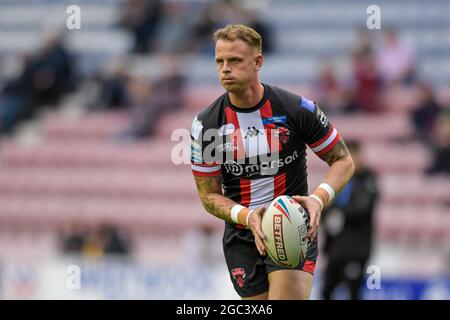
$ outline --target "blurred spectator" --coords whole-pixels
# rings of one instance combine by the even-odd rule
[[[353,55],[353,77],[354,85],[353,89],[354,95],[354,100],[353,111],[368,112],[372,113],[381,111],[383,109],[380,97],[380,84],[378,75],[375,66],[374,58],[369,48],[366,48],[361,51],[356,51]]]
[[[324,299],[331,299],[335,288],[342,282],[349,286],[351,300],[362,298],[360,290],[365,273],[367,261],[370,257],[372,249],[373,219],[373,213],[378,197],[378,189],[376,175],[373,171],[365,166],[358,143],[349,141],[347,145],[355,163],[356,170],[354,175],[349,182],[339,194],[334,202],[323,215],[324,219],[325,243],[324,251],[327,257],[327,263],[322,294]]]
[[[264,39],[262,42],[262,52],[266,55],[272,53],[273,49],[273,42],[272,31],[269,25],[259,18],[256,12],[248,10],[246,13],[246,18],[244,24],[252,28],[260,34],[262,39]]]
[[[365,27],[363,27],[357,31],[356,39],[355,44],[353,49],[353,53],[357,53],[368,52],[372,53],[373,51],[373,40],[372,36],[373,32]]]
[[[5,84],[6,86],[6,81],[5,77],[3,73],[3,58],[0,54],[0,98],[3,91]]]
[[[186,79],[184,75],[180,73],[176,59],[169,56],[166,57],[167,69],[167,74],[149,85],[145,80],[134,78],[130,79],[127,85],[130,107],[130,127],[124,132],[119,135],[120,139],[125,141],[148,137],[154,134],[158,121],[163,114],[178,110],[184,107],[185,102],[184,93]]]
[[[109,64],[101,74],[96,75],[90,80],[91,84],[91,87],[94,86],[98,88],[92,99],[88,103],[88,108],[91,110],[98,110],[109,109],[107,110],[122,109],[128,105],[128,94],[126,86],[128,81],[130,80],[130,76],[125,65],[113,60]]]
[[[106,224],[99,227],[99,233],[103,243],[103,250],[104,254],[109,255],[121,255],[125,256],[130,254],[130,244],[128,240],[125,236],[120,233],[118,228],[113,225]]]
[[[212,226],[205,224],[203,224],[187,230],[183,237],[182,246],[183,246],[182,250],[186,257],[197,264],[205,266],[206,265],[212,266],[211,265],[220,261],[223,253],[217,250],[217,245],[221,245],[223,235]]]
[[[62,233],[62,250],[64,254],[81,254],[82,251],[85,244],[86,238],[86,231],[80,223],[75,222],[69,225],[69,231]]]
[[[165,54],[176,54],[183,53],[188,46],[188,37],[190,33],[190,21],[189,21],[182,4],[178,2],[165,2],[162,12],[162,18],[160,23],[160,27],[158,30],[156,48],[157,52]]]
[[[442,173],[449,174],[450,172],[450,110],[446,110],[439,115],[436,121],[435,126],[433,132],[435,133],[434,138],[434,142],[432,146],[433,156],[433,160],[431,166],[427,169],[427,173],[430,174]]]
[[[440,91],[439,98],[439,104],[441,105],[446,109],[450,110],[450,83],[445,84]]]
[[[125,256],[130,254],[130,243],[126,237],[120,233],[118,228],[110,224],[104,224],[90,229],[78,222],[74,222],[69,227],[69,231],[62,233],[62,250],[64,254],[72,254],[81,255],[87,257],[102,257],[105,255],[120,255]]]
[[[82,256],[89,258],[101,258],[105,255],[104,248],[104,239],[102,238],[102,234],[99,232],[97,228],[89,230],[88,230],[81,252]]]
[[[318,103],[327,114],[340,113],[353,109],[351,93],[341,82],[337,77],[335,70],[332,64],[326,63],[324,68],[320,75],[315,88],[316,92],[315,96],[317,97]]]
[[[35,101],[38,105],[48,103],[52,104],[56,103],[61,95],[74,89],[75,85],[74,72],[74,61],[66,48],[65,48],[63,35],[60,33],[52,33],[47,39],[42,49],[35,58],[35,72],[33,75],[33,84],[35,91]]]
[[[215,6],[215,19],[219,24],[221,28],[227,24],[246,24],[247,17],[247,13],[245,9],[241,6],[239,2],[234,0],[219,0]]]
[[[264,40],[262,43],[262,49],[264,54],[272,53],[273,49],[272,33],[270,26],[260,19],[255,11],[244,8],[240,2],[231,0],[222,0],[205,6],[200,14],[197,22],[193,25],[187,47],[191,51],[203,54],[213,54],[214,50],[214,43],[212,37],[214,31],[228,24],[243,24],[253,28],[261,35]]]
[[[34,64],[32,64],[28,57],[25,57],[23,63],[24,64],[22,73],[17,77],[6,82],[4,86],[2,94],[0,98],[0,134],[10,134],[13,130],[19,121],[30,115],[32,111],[33,101],[33,94],[32,90],[33,88],[32,75],[34,72]]]
[[[377,67],[382,79],[384,85],[389,85],[395,83],[412,84],[414,77],[414,52],[411,46],[401,39],[393,28],[385,28],[382,41],[377,46]]]
[[[421,83],[418,87],[418,103],[417,107],[412,114],[412,118],[418,137],[424,144],[429,145],[433,144],[433,137],[432,133],[435,121],[442,109],[437,102],[435,98],[432,90],[430,86],[425,83]]]
[[[39,51],[32,55],[24,57],[23,68],[19,76],[7,82],[3,91],[0,102],[0,133],[11,133],[19,121],[23,119],[34,115],[41,105],[48,104],[55,104],[63,94],[71,91],[75,88],[75,84],[73,64],[73,59],[64,46],[62,34],[52,33],[47,38],[43,46]]]
[[[214,55],[214,43],[212,40],[212,35],[218,27],[214,18],[214,4],[207,4],[205,8],[203,8],[200,14],[199,19],[193,26],[191,31],[190,40],[188,41],[187,48],[189,51],[207,55]]]
[[[132,51],[134,53],[146,53],[153,50],[154,44],[161,20],[163,3],[161,0],[128,0],[123,3],[123,6],[120,11],[121,15],[119,22],[119,25],[127,29],[133,33],[134,41],[134,45]]]

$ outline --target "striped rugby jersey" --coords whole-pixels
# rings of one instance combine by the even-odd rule
[[[236,202],[251,209],[267,205],[279,195],[307,195],[308,191],[307,179],[306,144],[319,156],[330,150],[339,141],[340,136],[317,105],[312,101],[274,86],[264,84],[264,97],[257,105],[249,109],[240,109],[232,105],[226,92],[194,119],[191,130],[191,163],[193,174],[197,176],[221,176],[224,195]]]

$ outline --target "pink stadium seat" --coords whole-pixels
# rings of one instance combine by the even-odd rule
[[[415,243],[417,244],[422,242],[433,243],[437,242],[442,243],[447,240],[450,232],[450,225],[448,217],[448,209],[442,206],[424,205],[407,205],[381,204],[377,209],[375,218],[377,229],[377,233],[380,240],[390,240],[403,241],[410,244]]]
[[[196,115],[196,113],[189,110],[181,111],[177,113],[170,114],[160,121],[158,125],[158,136],[166,139],[170,139],[173,133],[177,129],[184,129],[189,133],[194,119]]]
[[[414,87],[394,86],[386,91],[382,98],[384,106],[388,109],[389,114],[396,114],[401,113],[407,115],[411,112],[416,108],[418,99],[418,94],[416,88]]]
[[[363,155],[369,166],[381,172],[391,171],[396,172],[402,171],[405,172],[422,172],[426,168],[430,161],[430,154],[426,148],[418,143],[393,145],[385,143],[370,144],[363,144]]]
[[[395,175],[385,175],[380,178],[380,187],[383,192],[382,196],[386,201],[412,203],[423,203],[432,204],[438,202],[446,202],[450,201],[450,196],[448,192],[450,189],[450,181],[439,178],[435,179],[424,176],[420,174],[399,174]]]
[[[113,222],[134,228],[143,229],[161,228],[170,229],[181,229],[203,223],[202,219],[207,215],[199,201],[172,199],[169,206],[167,200],[150,200],[143,198],[131,202],[126,199],[100,198],[74,198],[48,197],[4,196],[0,200],[0,219],[4,222],[13,222],[27,226],[31,226],[36,223],[46,224],[48,228],[60,227],[68,221],[80,220],[88,224],[97,224],[103,222]]]
[[[193,114],[201,111],[207,107],[219,97],[224,92],[222,87],[218,86],[203,86],[199,87],[197,86],[186,90],[186,96],[187,104],[186,108]]]
[[[174,170],[146,170],[129,168],[112,170],[95,168],[85,169],[36,168],[32,167],[21,168],[21,170],[0,172],[0,194],[40,194],[45,195],[49,194],[65,196],[70,195],[81,195],[85,196],[96,195],[147,197],[170,197],[174,196],[187,198],[197,196],[190,168],[187,164]],[[176,181],[177,184],[161,183],[163,181]]]
[[[413,128],[407,115],[398,114],[400,115],[364,115],[342,116],[329,117],[329,119],[345,139],[352,139],[369,142],[370,141],[390,141],[396,138],[406,138],[411,136],[413,132]]]
[[[44,128],[46,135],[52,139],[62,139],[66,140],[71,139],[103,139],[111,137],[116,133],[127,127],[129,121],[125,112],[120,112],[115,113],[109,112],[94,112],[86,114],[79,118],[69,118],[58,115],[49,116],[44,123]]]

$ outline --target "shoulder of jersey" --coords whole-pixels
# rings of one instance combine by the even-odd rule
[[[271,100],[273,104],[278,104],[289,111],[298,112],[305,110],[302,106],[302,101],[305,99],[301,96],[276,86],[270,86],[271,92]]]

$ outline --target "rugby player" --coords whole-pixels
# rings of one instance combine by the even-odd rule
[[[245,25],[228,25],[214,33],[216,66],[222,86],[227,91],[195,118],[191,130],[191,162],[195,181],[202,204],[209,213],[225,221],[223,247],[226,261],[235,290],[242,299],[308,299],[312,290],[313,274],[318,253],[317,234],[322,211],[350,179],[354,171],[353,161],[342,138],[315,102],[277,87],[260,82],[259,73],[263,65],[262,40],[257,32]],[[261,222],[265,209],[271,201],[279,195],[290,195],[308,210],[310,220],[308,236],[310,244],[306,260],[294,269],[279,267],[266,255]],[[306,144],[330,167],[322,182],[312,194],[308,195],[306,159]]]

